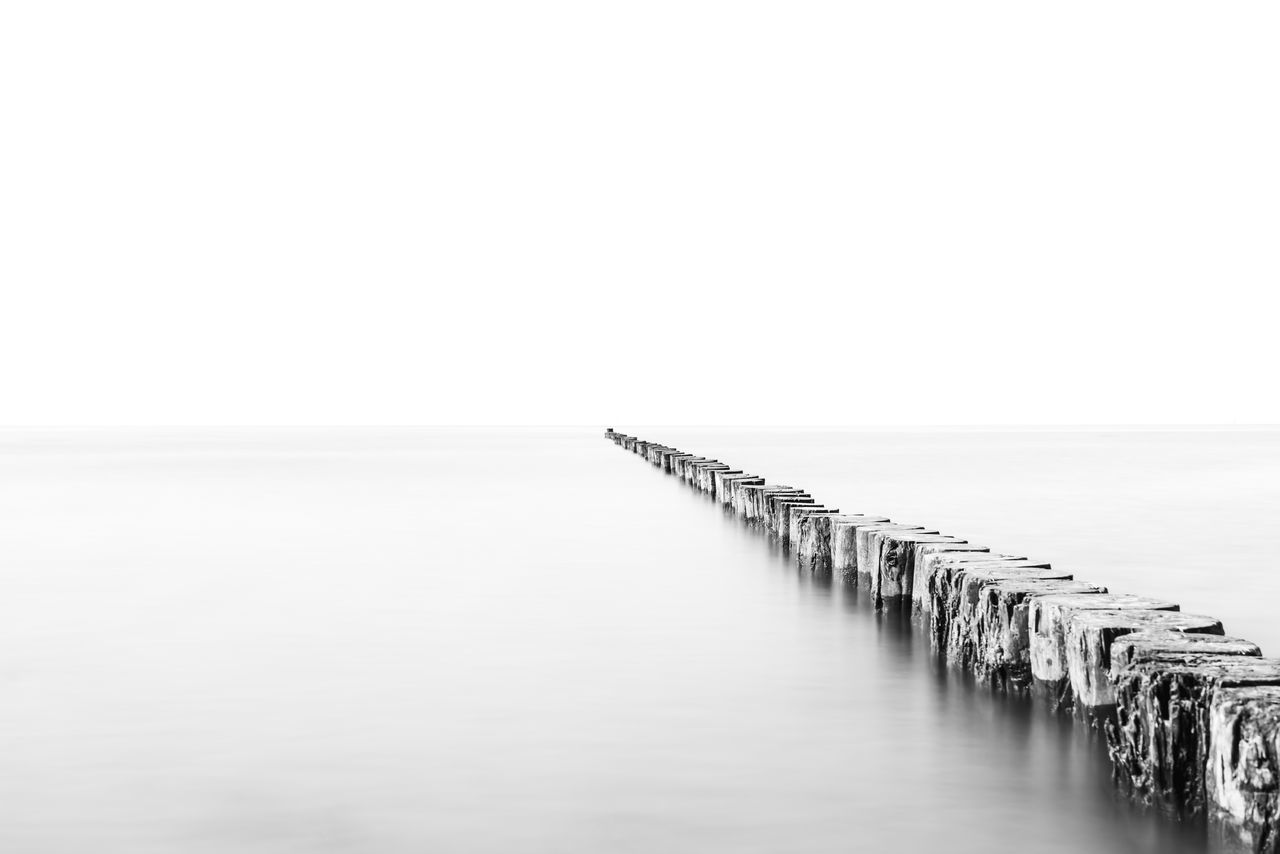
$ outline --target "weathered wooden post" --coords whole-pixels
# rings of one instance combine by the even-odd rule
[[[680,454],[674,456],[672,460],[672,474],[678,479],[682,481],[686,479],[686,469],[692,462],[704,459],[704,458],[695,454]]]
[[[1102,716],[1114,709],[1115,697],[1109,676],[1110,666],[1109,652],[1111,643],[1115,638],[1132,632],[1153,629],[1170,629],[1193,633],[1224,634],[1222,624],[1212,617],[1161,610],[1119,609],[1115,610],[1075,610],[1065,623],[1065,643],[1068,674],[1077,709],[1095,717]]]
[[[870,589],[872,576],[876,569],[875,547],[878,543],[878,534],[894,531],[905,532],[909,531],[931,535],[938,535],[938,531],[904,523],[882,523],[884,524],[860,526],[854,531],[855,549],[855,568],[858,586]]]
[[[857,568],[857,531],[870,526],[891,525],[897,524],[887,519],[857,517],[849,519],[834,519],[832,523],[831,546],[832,571],[851,577],[856,576]],[[924,530],[919,526],[903,525],[902,530]]]
[[[748,521],[763,524],[765,519],[766,501],[769,496],[783,494],[801,494],[802,490],[794,487],[783,485],[761,485],[757,486],[744,486],[738,491],[742,504],[742,510],[740,514]]]
[[[802,518],[801,523],[800,539],[796,546],[798,560],[812,570],[829,570],[833,568],[834,542],[836,527],[839,523],[850,523],[846,528],[850,538],[857,524],[889,523],[888,517],[869,516],[858,514],[829,514]]]
[[[1111,677],[1114,684],[1123,669],[1129,665],[1151,660],[1167,654],[1196,653],[1256,657],[1261,657],[1261,650],[1259,646],[1249,641],[1224,635],[1189,633],[1167,629],[1152,629],[1134,632],[1115,638],[1110,646]]]
[[[869,583],[873,606],[877,609],[900,607],[904,601],[910,604],[915,572],[914,561],[916,544],[941,544],[954,545],[965,544],[961,538],[951,536],[911,531],[882,530],[869,535],[870,554]]]
[[[731,500],[731,505],[736,515],[750,522],[750,509],[754,502],[755,492],[774,487],[766,481],[760,484],[748,483],[736,484],[732,487]]]
[[[688,483],[692,482],[697,467],[706,463],[716,462],[706,457],[693,457],[682,461],[678,475],[681,480]]]
[[[1003,554],[989,555],[955,555],[947,554],[931,556],[931,567],[928,572],[928,606],[927,610],[929,634],[937,650],[945,653],[951,641],[952,623],[960,609],[960,586],[966,569],[986,569],[999,567],[1009,570],[1051,570],[1049,563],[1022,558],[1012,559]]]
[[[1192,804],[1176,802],[1173,786],[1160,787],[1155,782],[1162,772],[1156,770],[1157,764],[1171,769],[1175,766],[1165,759],[1152,757],[1167,752],[1167,746],[1181,739],[1180,729],[1185,719],[1176,730],[1171,719],[1186,707],[1190,695],[1163,698],[1164,684],[1132,669],[1137,665],[1190,654],[1221,656],[1238,656],[1260,661],[1261,649],[1252,642],[1223,635],[1191,634],[1170,630],[1144,630],[1115,638],[1110,649],[1110,680],[1116,695],[1116,720],[1107,726],[1107,741],[1117,780],[1144,803],[1157,802],[1180,811],[1197,808]],[[1207,752],[1210,740],[1208,732],[1201,730],[1197,736]],[[1198,726],[1206,726],[1202,716],[1191,720]],[[1154,686],[1156,692],[1154,704],[1151,690]],[[1169,774],[1182,775],[1177,770],[1170,770]],[[1179,709],[1172,708],[1176,699]]]
[[[803,535],[804,525],[815,517],[839,515],[840,510],[819,505],[802,505],[790,507],[784,512],[785,518],[783,543],[794,549],[800,541]]]
[[[682,451],[676,450],[671,453],[665,460],[664,473],[674,475],[676,472],[677,459],[691,457],[692,455]]]
[[[720,465],[719,460],[709,459],[700,459],[691,461],[686,464],[685,475],[685,481],[690,485],[697,489],[703,467],[715,465]]]
[[[931,591],[936,584],[935,577],[941,567],[966,563],[984,563],[1028,560],[1025,556],[991,552],[985,547],[976,548],[972,551],[963,550],[963,544],[943,543],[925,543],[916,545],[918,555],[912,593],[913,615],[927,622],[932,606]]]
[[[1074,580],[1030,579],[1014,577],[987,581],[978,590],[979,601],[973,626],[975,675],[979,681],[1007,691],[1021,692],[1029,689],[1031,682],[1029,612],[1029,600],[1037,596],[1058,593],[1106,593],[1106,588],[1089,582]]]
[[[817,504],[816,500],[806,493],[799,492],[787,494],[778,494],[767,496],[765,500],[765,512],[763,520],[766,528],[770,533],[778,534],[780,530],[781,518],[784,508],[796,504]]]
[[[942,540],[917,542],[912,544],[911,567],[910,604],[912,616],[917,617],[928,611],[926,605],[928,594],[928,561],[931,556],[945,553],[968,554],[983,554],[991,557],[989,547],[969,543],[961,540],[953,541]]]
[[[751,503],[748,518],[763,527],[767,528],[768,524],[769,503],[773,497],[800,496],[805,496],[804,491],[798,488],[787,486],[774,486],[750,491]]]
[[[748,474],[721,475],[721,483],[717,490],[717,498],[725,506],[737,508],[737,495],[739,487],[749,485],[764,485],[766,478]]]
[[[667,472],[679,478],[682,470],[682,466],[684,461],[695,458],[695,455],[683,452],[672,454],[669,459]]]
[[[1210,702],[1205,790],[1210,817],[1224,834],[1250,851],[1274,854],[1280,850],[1280,687],[1224,687],[1215,692]]]
[[[727,492],[729,484],[728,478],[743,476],[744,472],[740,469],[727,469],[727,470],[712,471],[710,492],[717,502],[723,504],[725,493]]]
[[[791,509],[798,506],[820,508],[824,505],[819,504],[811,497],[806,494],[792,498],[782,498],[774,499],[770,502],[769,523],[769,530],[776,535],[784,543],[789,535],[790,513]]]
[[[948,660],[965,669],[974,669],[977,650],[975,628],[980,602],[980,593],[983,586],[992,581],[1013,579],[1055,581],[1071,581],[1074,577],[1069,571],[1052,569],[1046,566],[1029,566],[1033,561],[1021,562],[996,562],[989,564],[966,564],[949,573],[950,594],[945,607],[947,631],[945,649]]]
[[[1250,686],[1280,686],[1280,661],[1251,656],[1214,653],[1212,644],[1204,644],[1201,651],[1156,652],[1116,669],[1111,685],[1116,706],[1115,719],[1107,723],[1109,746],[1118,779],[1140,800],[1160,805],[1184,814],[1196,814],[1205,808],[1205,773],[1209,763],[1210,711],[1214,694],[1220,689]],[[1230,644],[1217,644],[1218,649],[1232,648]],[[1156,612],[1168,617],[1185,615]]]
[[[695,486],[702,492],[714,494],[714,484],[713,477],[714,473],[722,471],[741,471],[733,469],[730,465],[721,463],[716,463],[699,467],[697,471]]]
[[[1127,594],[1066,594],[1035,597],[1029,602],[1030,646],[1033,691],[1046,697],[1054,709],[1066,708],[1071,703],[1071,689],[1067,664],[1066,636],[1065,627],[1070,615],[1081,610],[1097,610],[1134,609],[1179,611],[1179,606],[1175,603],[1158,599]]]
[[[695,489],[699,488],[699,484],[703,469],[708,466],[717,465],[721,464],[716,460],[698,460],[689,463],[686,469],[686,482]]]

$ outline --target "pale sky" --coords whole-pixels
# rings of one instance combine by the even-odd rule
[[[0,424],[842,424],[1280,423],[1275,329],[1280,256],[1280,6],[1267,2],[643,2],[70,2],[22,0],[0,4]]]

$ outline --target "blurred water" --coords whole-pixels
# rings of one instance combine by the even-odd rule
[[[1079,730],[972,687],[935,667],[921,639],[894,619],[876,617],[854,591],[799,571],[761,535],[591,430],[10,431],[0,435],[0,844],[2,852],[820,852],[854,850],[1200,851],[1200,832],[1139,812],[1112,793],[1105,755]],[[1271,572],[1271,534],[1280,506],[1280,434],[1273,432],[867,432],[650,429],[631,430],[805,486],[828,504],[932,525],[1002,549],[1043,556],[1114,588],[1171,597],[1276,651],[1280,635],[1267,610],[1280,587]]]

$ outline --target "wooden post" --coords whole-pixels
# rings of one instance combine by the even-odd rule
[[[1136,609],[1113,610],[1076,610],[1066,621],[1065,632],[1067,668],[1076,708],[1096,717],[1108,713],[1116,703],[1109,676],[1110,666],[1109,652],[1111,643],[1116,637],[1146,629],[1162,629],[1211,634],[1224,634],[1222,624],[1214,618],[1178,612]]]
[[[1168,702],[1151,703],[1150,689],[1163,693],[1167,686],[1158,680],[1151,682],[1148,674],[1135,671],[1137,665],[1189,654],[1242,657],[1260,661],[1261,649],[1252,642],[1223,635],[1191,634],[1169,630],[1147,630],[1128,634],[1113,640],[1110,650],[1110,680],[1117,699],[1116,719],[1107,727],[1107,741],[1117,780],[1143,803],[1158,803],[1181,812],[1198,809],[1198,805],[1178,802],[1173,786],[1160,786],[1157,765],[1167,766],[1168,762],[1161,757],[1165,749],[1157,750],[1157,737],[1160,745],[1168,745],[1180,739],[1180,732],[1172,726],[1173,716],[1178,713]],[[1184,708],[1189,695],[1179,687],[1175,704]],[[1210,738],[1202,731],[1198,736],[1208,752]],[[1189,719],[1198,726],[1206,726],[1202,717]],[[1173,780],[1183,779],[1181,772],[1174,772]],[[1211,773],[1212,759],[1204,758]]]
[[[740,487],[750,485],[764,485],[766,478],[748,474],[741,474],[737,475],[725,475],[721,477],[722,486],[718,488],[717,497],[723,505],[737,509],[737,495]]]
[[[917,566],[916,576],[913,580],[913,611],[923,620],[927,620],[932,609],[932,591],[937,584],[936,575],[943,567],[969,563],[983,563],[1017,561],[1027,561],[1025,556],[989,552],[986,548],[971,552],[948,548],[957,544],[940,543],[938,544],[922,544],[916,548],[922,551]]]
[[[997,562],[989,564],[971,564],[963,565],[950,574],[950,593],[945,607],[947,631],[944,647],[948,660],[965,669],[974,669],[977,650],[975,628],[980,601],[980,593],[983,585],[991,581],[1012,579],[1070,581],[1074,576],[1068,571],[1033,565],[1034,561],[1018,562]]]
[[[890,522],[886,517],[869,516],[858,514],[831,514],[808,517],[802,520],[802,527],[799,542],[795,544],[798,560],[812,570],[823,571],[832,569],[834,565],[833,556],[834,540],[837,523],[848,523],[852,525]],[[847,527],[851,533],[855,527]]]
[[[727,469],[725,470],[717,470],[712,472],[710,492],[717,502],[723,504],[723,497],[728,488],[728,483],[725,478],[740,476],[744,473],[741,469]]]
[[[979,590],[979,602],[973,627],[975,675],[979,681],[1007,691],[1018,692],[1028,690],[1031,684],[1029,614],[1029,600],[1036,596],[1057,593],[1106,593],[1106,588],[1085,581],[1040,579],[1008,578],[987,581]]]
[[[1036,597],[1029,602],[1030,647],[1033,690],[1045,696],[1053,709],[1065,708],[1071,703],[1071,690],[1067,665],[1065,626],[1072,613],[1080,610],[1097,609],[1132,609],[1177,611],[1180,607],[1175,603],[1153,598],[1124,594],[1067,594]]]
[[[1215,692],[1210,702],[1206,767],[1206,800],[1211,821],[1232,841],[1245,850],[1273,854],[1280,848],[1280,687],[1223,687]]]
[[[1111,669],[1110,673],[1113,684],[1124,667],[1171,653],[1206,653],[1225,655],[1260,657],[1262,652],[1259,646],[1249,641],[1224,635],[1187,633],[1168,629],[1155,629],[1135,632],[1116,638],[1112,643],[1110,650]]]
[[[831,539],[831,559],[833,571],[846,576],[855,576],[857,571],[857,546],[856,533],[864,527],[895,524],[886,519],[882,521],[876,518],[859,517],[855,519],[833,519]],[[900,526],[905,530],[924,530],[918,526]]]
[[[1153,653],[1118,669],[1113,687],[1117,715],[1108,725],[1109,747],[1118,779],[1140,800],[1165,807],[1182,814],[1193,815],[1203,811],[1206,796],[1205,773],[1209,763],[1210,713],[1214,693],[1223,688],[1251,686],[1280,686],[1280,661],[1245,655],[1214,654],[1206,644],[1203,650]],[[1166,617],[1185,616],[1153,611]]]
[[[872,577],[877,568],[876,552],[879,540],[877,535],[894,531],[904,532],[909,531],[931,535],[938,535],[938,531],[909,524],[884,523],[879,525],[870,525],[858,527],[854,532],[856,558],[855,564],[858,586],[870,589]]]
[[[690,468],[694,463],[707,460],[703,457],[694,455],[687,456],[681,454],[674,463],[673,472],[677,478],[683,481],[687,481],[688,479]]]
[[[794,504],[816,504],[815,499],[803,492],[769,496],[765,499],[766,509],[764,519],[766,529],[771,533],[779,534],[784,508]]]
[[[785,533],[783,543],[794,549],[803,535],[805,525],[809,524],[812,519],[818,516],[830,516],[839,515],[839,510],[835,508],[829,508],[819,505],[802,505],[789,508],[786,512],[786,522],[782,529]]]
[[[749,521],[765,525],[769,498],[773,496],[784,495],[802,495],[803,491],[794,487],[779,485],[772,486],[745,487],[740,491],[744,494],[745,518]]]
[[[870,554],[869,581],[872,603],[877,610],[898,607],[904,602],[910,603],[914,578],[914,547],[918,544],[941,544],[954,545],[965,544],[962,539],[946,535],[909,531],[882,530],[871,535],[869,539]]]
[[[937,650],[946,653],[952,643],[952,632],[958,632],[958,636],[964,636],[965,632],[962,627],[953,628],[952,624],[959,615],[961,608],[960,602],[961,586],[966,569],[990,569],[999,567],[1022,572],[1034,569],[1041,570],[1051,569],[1048,563],[1027,559],[1010,559],[1004,555],[992,555],[983,560],[981,555],[968,556],[936,555],[929,576],[928,602],[929,636]]]
[[[699,473],[702,468],[709,465],[720,465],[719,460],[704,458],[701,458],[685,462],[683,479],[690,484],[696,486]]]
[[[945,541],[935,542],[925,541],[912,544],[911,567],[910,604],[913,617],[918,617],[927,612],[927,607],[923,603],[927,601],[928,582],[927,571],[927,560],[932,555],[945,553],[990,554],[988,547],[961,541]]]
[[[700,467],[697,472],[695,485],[700,491],[714,495],[714,474],[723,471],[741,471],[732,469],[731,465],[720,463]]]

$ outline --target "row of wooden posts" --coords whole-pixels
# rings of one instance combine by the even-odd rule
[[[884,516],[843,512],[820,503],[802,488],[767,483],[765,478],[716,460],[607,429],[605,437],[711,496],[743,519],[776,535],[787,552],[812,571],[837,573],[867,590],[876,609],[909,609],[940,655],[996,690],[1039,695],[1056,711],[1070,710],[1105,734],[1117,781],[1136,798],[1184,817],[1204,815],[1255,851],[1280,852],[1280,660],[1263,658],[1257,644],[1227,636],[1218,619],[1183,612],[1176,602],[1112,591],[1042,561],[998,551],[921,525],[895,522]]]

